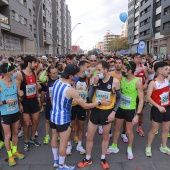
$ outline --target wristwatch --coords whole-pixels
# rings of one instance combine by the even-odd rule
[[[98,106],[102,105],[101,104],[100,100],[99,102],[98,100]]]
[[[136,113],[136,115],[140,116],[142,114],[140,113]]]
[[[2,104],[7,104],[5,99],[3,102],[2,100]]]

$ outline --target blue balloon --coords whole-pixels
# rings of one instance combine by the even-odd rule
[[[121,21],[125,23],[128,17],[127,13],[123,12],[122,12],[119,17]]]

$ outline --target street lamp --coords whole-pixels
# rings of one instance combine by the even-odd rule
[[[82,23],[77,23],[73,28],[71,31],[71,34],[75,28],[80,24]]]
[[[79,39],[83,37],[84,36],[80,36],[77,40],[75,44],[76,45]]]
[[[33,34],[31,30],[21,15],[19,14],[14,10],[10,10],[11,12],[16,13],[17,13],[20,18],[23,19],[25,25],[28,29],[29,30],[32,37],[35,45],[36,45],[36,50],[38,53],[38,46]]]

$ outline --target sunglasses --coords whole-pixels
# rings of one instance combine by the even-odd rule
[[[90,62],[96,62],[98,60],[90,60]]]

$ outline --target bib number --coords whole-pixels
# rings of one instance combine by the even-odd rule
[[[51,98],[52,97],[52,93],[53,87],[49,87],[49,97]]]
[[[31,96],[36,94],[36,84],[31,84],[33,85],[26,85],[26,96]]]
[[[165,92],[167,93],[164,93],[160,95],[161,101],[161,105],[163,106],[168,104],[169,102],[169,92]]]
[[[86,101],[87,97],[87,91],[78,91],[79,96],[85,101]]]
[[[132,98],[124,95],[122,93],[122,97],[121,104],[119,105],[126,107],[126,108],[130,108],[131,104]]]
[[[17,109],[18,107],[18,99],[11,99],[15,101],[11,104],[7,104],[7,111],[13,111]]]
[[[100,90],[96,90],[96,102],[98,102],[102,100],[104,98],[106,98],[106,100],[110,100],[110,97],[111,93],[109,92],[104,91]]]

